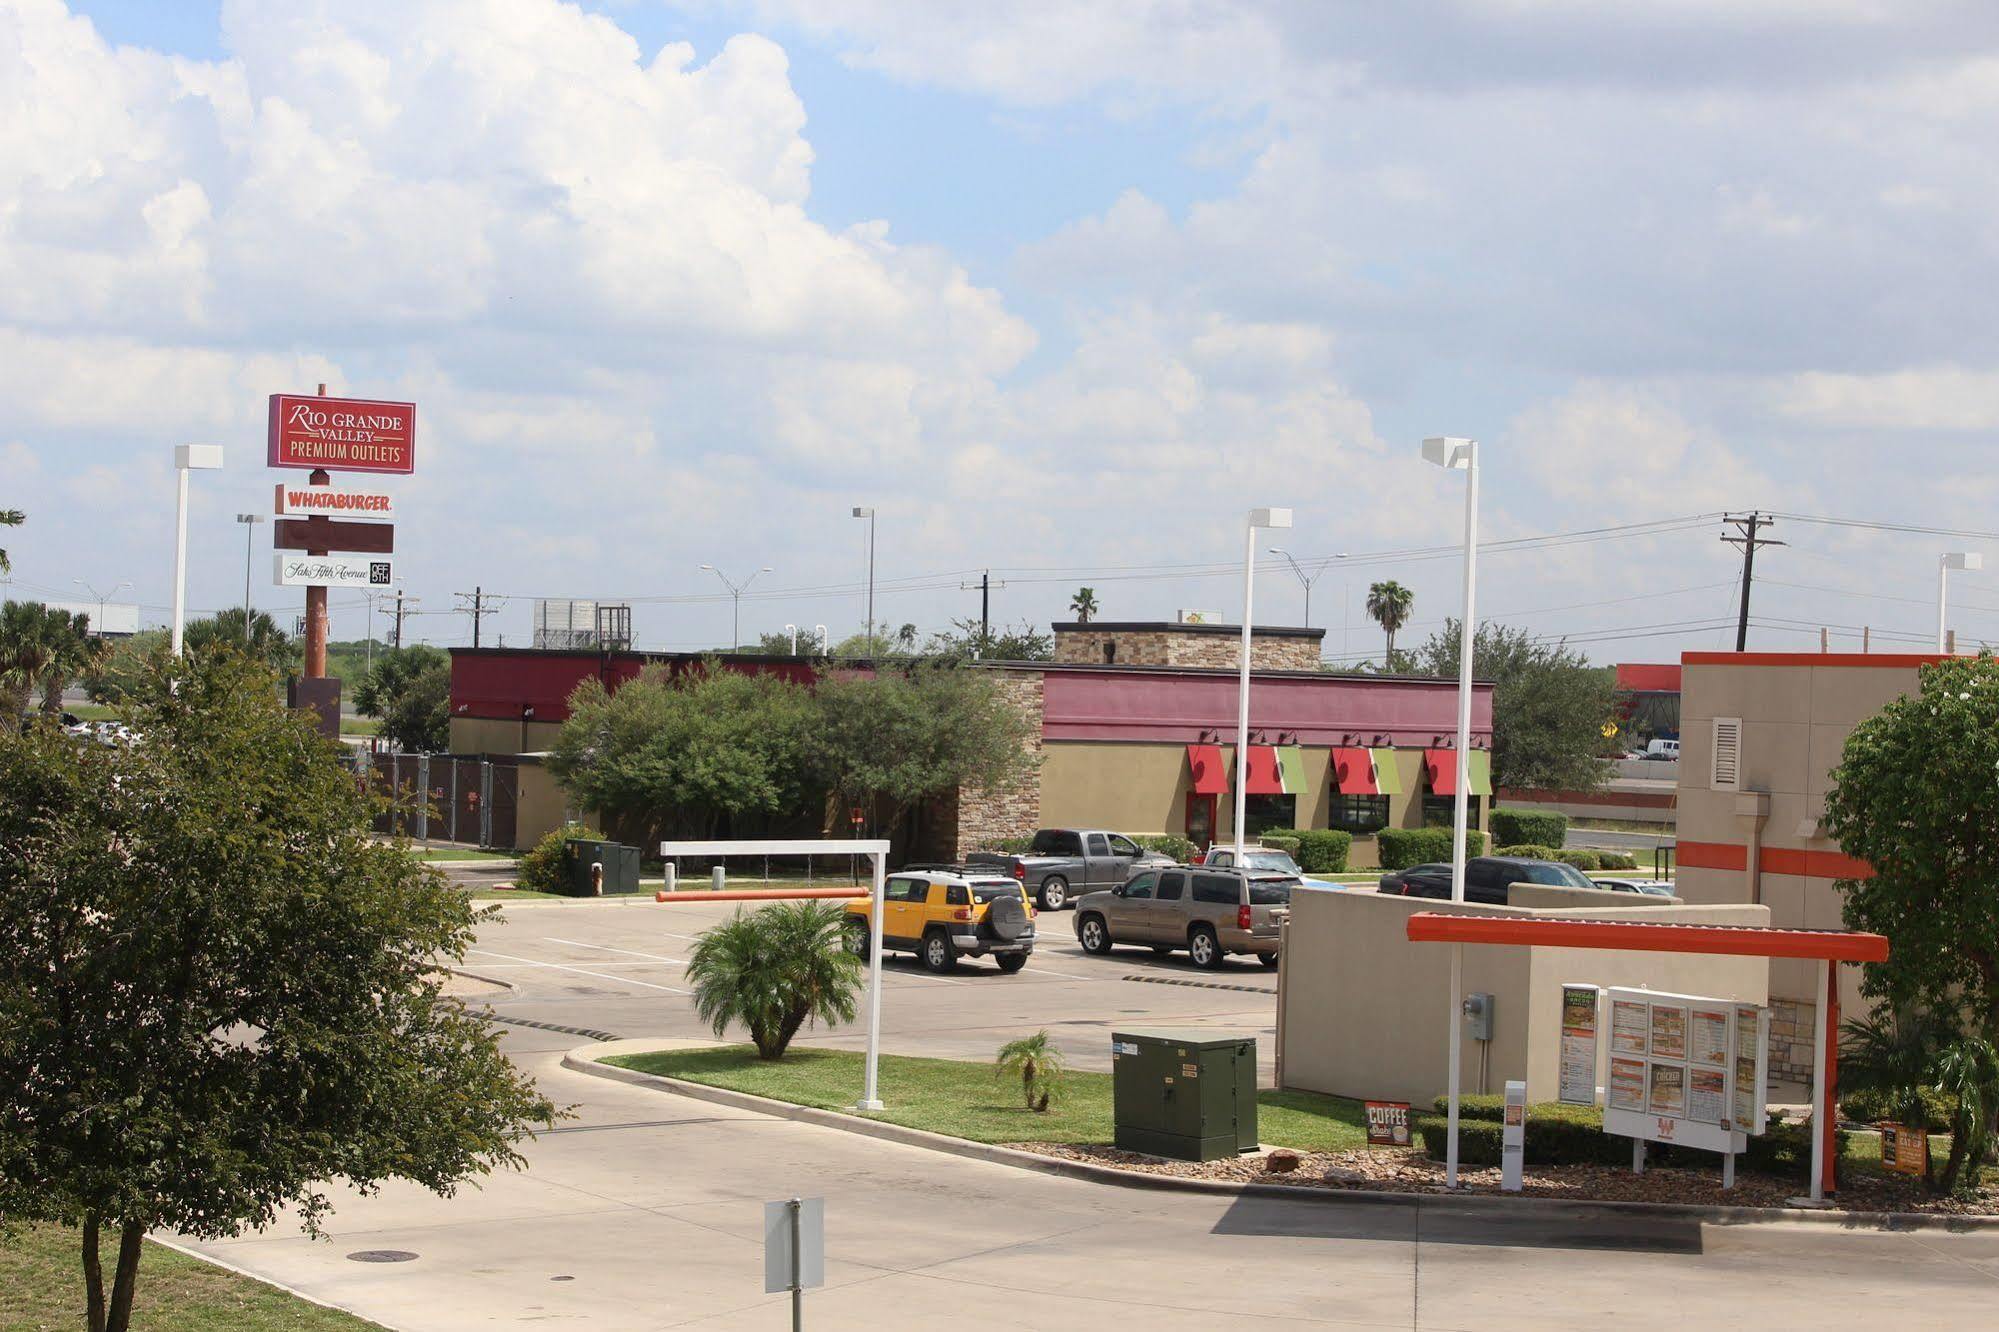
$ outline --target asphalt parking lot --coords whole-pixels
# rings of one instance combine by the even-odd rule
[[[1024,971],[1006,976],[989,960],[967,958],[951,976],[932,975],[911,958],[890,954],[883,965],[882,1048],[889,1053],[984,1060],[1009,1039],[1046,1027],[1076,1067],[1109,1071],[1111,1032],[1126,1025],[1184,1027],[1255,1036],[1264,1081],[1274,1073],[1276,975],[1252,958],[1229,959],[1219,971],[1200,971],[1180,956],[1157,958],[1147,949],[1118,949],[1108,957],[1087,956],[1074,939],[1072,911],[1040,914],[1038,946]],[[659,903],[643,900],[509,904],[483,928],[462,966],[468,971],[515,987],[485,1000],[499,1017],[621,1036],[710,1034],[694,1014],[683,972],[690,951],[702,931],[728,918],[735,904]],[[865,1026],[801,1032],[802,1043],[857,1048],[865,1046]]]

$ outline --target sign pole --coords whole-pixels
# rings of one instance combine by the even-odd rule
[[[793,1332],[802,1332],[801,1212],[803,1200],[793,1196],[787,1204],[790,1233],[790,1275],[792,1322]]]
[[[328,617],[327,588],[323,586],[309,586],[306,590],[306,638],[304,655],[303,676],[312,679],[325,678],[327,666]],[[308,479],[308,485],[322,487],[331,485],[330,474],[324,470],[313,470]],[[308,555],[321,556],[329,554],[327,550],[310,550]],[[318,387],[318,396],[326,397],[326,385],[322,382]]]

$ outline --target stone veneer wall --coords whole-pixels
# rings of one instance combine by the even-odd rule
[[[1782,1081],[1810,1085],[1814,1080],[1813,1049],[1817,1010],[1816,1004],[1782,999],[1770,998],[1771,1022],[1769,1073],[1771,1081]]]
[[[1177,631],[1169,626],[1158,629],[1132,630],[1056,629],[1054,659],[1059,663],[1105,665],[1104,646],[1108,641],[1116,646],[1114,665],[1128,665],[1227,668],[1238,665],[1239,633],[1225,634]],[[1255,670],[1314,670],[1319,666],[1321,637],[1272,636],[1252,631],[1251,664]]]
[[[1004,670],[991,673],[1003,696],[1031,722],[1031,737],[1025,746],[1034,766],[1009,786],[990,791],[960,789],[953,800],[946,799],[940,812],[955,819],[955,845],[943,854],[950,860],[983,848],[1001,838],[1031,835],[1039,827],[1041,815],[1041,788],[1039,766],[1042,750],[1044,707],[1043,673],[1038,670]]]

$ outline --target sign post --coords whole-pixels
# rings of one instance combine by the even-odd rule
[[[824,1199],[793,1197],[786,1201],[765,1203],[765,1293],[791,1292],[792,1327],[795,1332],[802,1331],[802,1290],[824,1286]]]
[[[1502,1147],[1502,1187],[1505,1191],[1520,1192],[1523,1186],[1524,1134],[1527,1106],[1527,1089],[1524,1080],[1509,1080],[1505,1085],[1504,1113]]]

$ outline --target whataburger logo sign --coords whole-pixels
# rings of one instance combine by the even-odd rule
[[[280,483],[276,487],[276,513],[281,516],[325,516],[367,520],[393,518],[394,503],[392,495],[371,491],[366,492],[317,486],[291,486]]]
[[[409,475],[414,469],[415,407],[413,403],[276,394],[269,398],[268,466]]]

